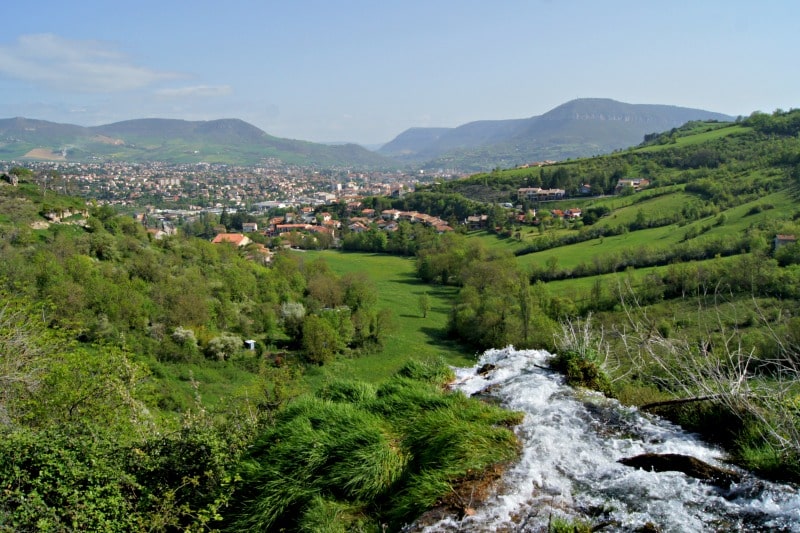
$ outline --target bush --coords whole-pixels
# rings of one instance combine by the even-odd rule
[[[609,396],[613,396],[613,390],[609,378],[602,370],[599,365],[590,354],[581,354],[573,349],[561,352],[550,360],[550,366],[565,375],[568,384],[577,387],[582,387],[601,392]]]
[[[124,471],[109,441],[95,435],[71,434],[60,430],[42,431],[20,430],[2,435],[0,439],[0,482],[3,487],[3,496],[0,500],[0,530],[16,531],[128,531],[136,529],[135,494],[137,488],[135,479]]]
[[[206,352],[209,357],[222,361],[229,359],[231,357],[242,348],[243,342],[241,338],[235,335],[229,334],[224,334],[211,339],[206,347]]]

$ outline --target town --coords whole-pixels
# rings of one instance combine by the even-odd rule
[[[235,166],[215,163],[173,164],[158,162],[135,163],[113,162],[74,162],[12,161],[0,162],[0,173],[7,173],[12,167],[28,168],[44,181],[43,185],[53,190],[125,208],[147,206],[166,209],[188,209],[193,210],[212,209],[245,210],[306,205],[319,205],[367,196],[399,196],[414,189],[417,184],[459,177],[445,172],[412,174],[399,172],[357,172],[346,169],[331,169],[317,170],[287,165],[277,160],[267,160],[263,166]]]
[[[361,172],[345,169],[312,169],[287,165],[277,160],[267,160],[263,166],[240,166],[206,163],[189,164],[101,162],[70,162],[18,161],[0,162],[0,175],[15,175],[14,169],[24,168],[42,189],[77,197],[132,215],[157,239],[173,234],[180,228],[192,235],[243,246],[251,243],[260,245],[263,257],[270,259],[265,245],[319,248],[342,245],[342,237],[374,231],[393,233],[402,223],[417,224],[436,233],[464,230],[497,229],[505,218],[519,225],[539,224],[540,220],[560,220],[564,223],[581,219],[582,211],[576,208],[538,211],[541,204],[565,199],[569,196],[563,188],[520,187],[516,193],[517,205],[510,203],[495,206],[507,214],[493,218],[487,213],[495,209],[488,205],[458,220],[452,217],[445,220],[435,214],[400,208],[386,201],[373,201],[378,198],[399,199],[421,187],[462,177],[454,173]],[[615,193],[627,188],[636,193],[650,184],[647,179],[619,179]],[[49,212],[44,214],[49,221],[57,222],[66,217],[64,213]],[[591,186],[584,184],[575,192],[580,196],[592,196]],[[546,166],[554,163],[546,161],[524,166]]]

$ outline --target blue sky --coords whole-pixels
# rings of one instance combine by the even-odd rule
[[[8,0],[0,5],[0,118],[20,116],[89,126],[136,118],[157,117],[202,120],[239,117],[276,136],[320,142],[343,141],[376,144],[389,141],[407,128],[418,126],[454,127],[473,120],[523,118],[541,114],[576,97],[604,97],[630,103],[669,104],[739,115],[800,107],[800,70],[798,66],[800,2],[793,0],[652,2],[645,0],[406,0],[160,1],[140,0],[132,2]]]

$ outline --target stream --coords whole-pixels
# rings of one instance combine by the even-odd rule
[[[599,531],[721,532],[726,531],[800,532],[800,491],[794,486],[761,480],[724,462],[724,451],[704,443],[697,437],[662,419],[622,405],[599,394],[574,389],[566,385],[561,376],[544,368],[550,355],[546,351],[505,349],[486,351],[474,368],[457,369],[454,387],[469,395],[491,388],[491,396],[500,400],[503,406],[525,413],[524,422],[515,429],[523,445],[520,460],[507,470],[494,495],[475,508],[475,514],[462,518],[448,517],[432,524],[411,526],[407,531],[442,532],[546,531],[554,518],[578,519],[597,527]],[[728,488],[721,488],[675,471],[655,472],[622,465],[618,460],[644,453],[687,455],[740,474],[742,479]],[[493,369],[481,376],[476,371],[485,365],[493,365]]]

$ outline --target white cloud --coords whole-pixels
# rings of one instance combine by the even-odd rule
[[[231,93],[232,89],[229,85],[213,86],[200,85],[196,86],[172,88],[166,88],[155,91],[156,95],[169,98],[176,97],[211,97],[224,96]]]
[[[129,58],[116,51],[112,44],[96,41],[80,41],[65,39],[53,34],[35,34],[20,36],[14,44],[0,45],[0,75],[12,78],[56,88],[62,91],[99,93],[124,91],[142,88],[157,82],[181,77],[175,73],[157,71],[132,64]]]

